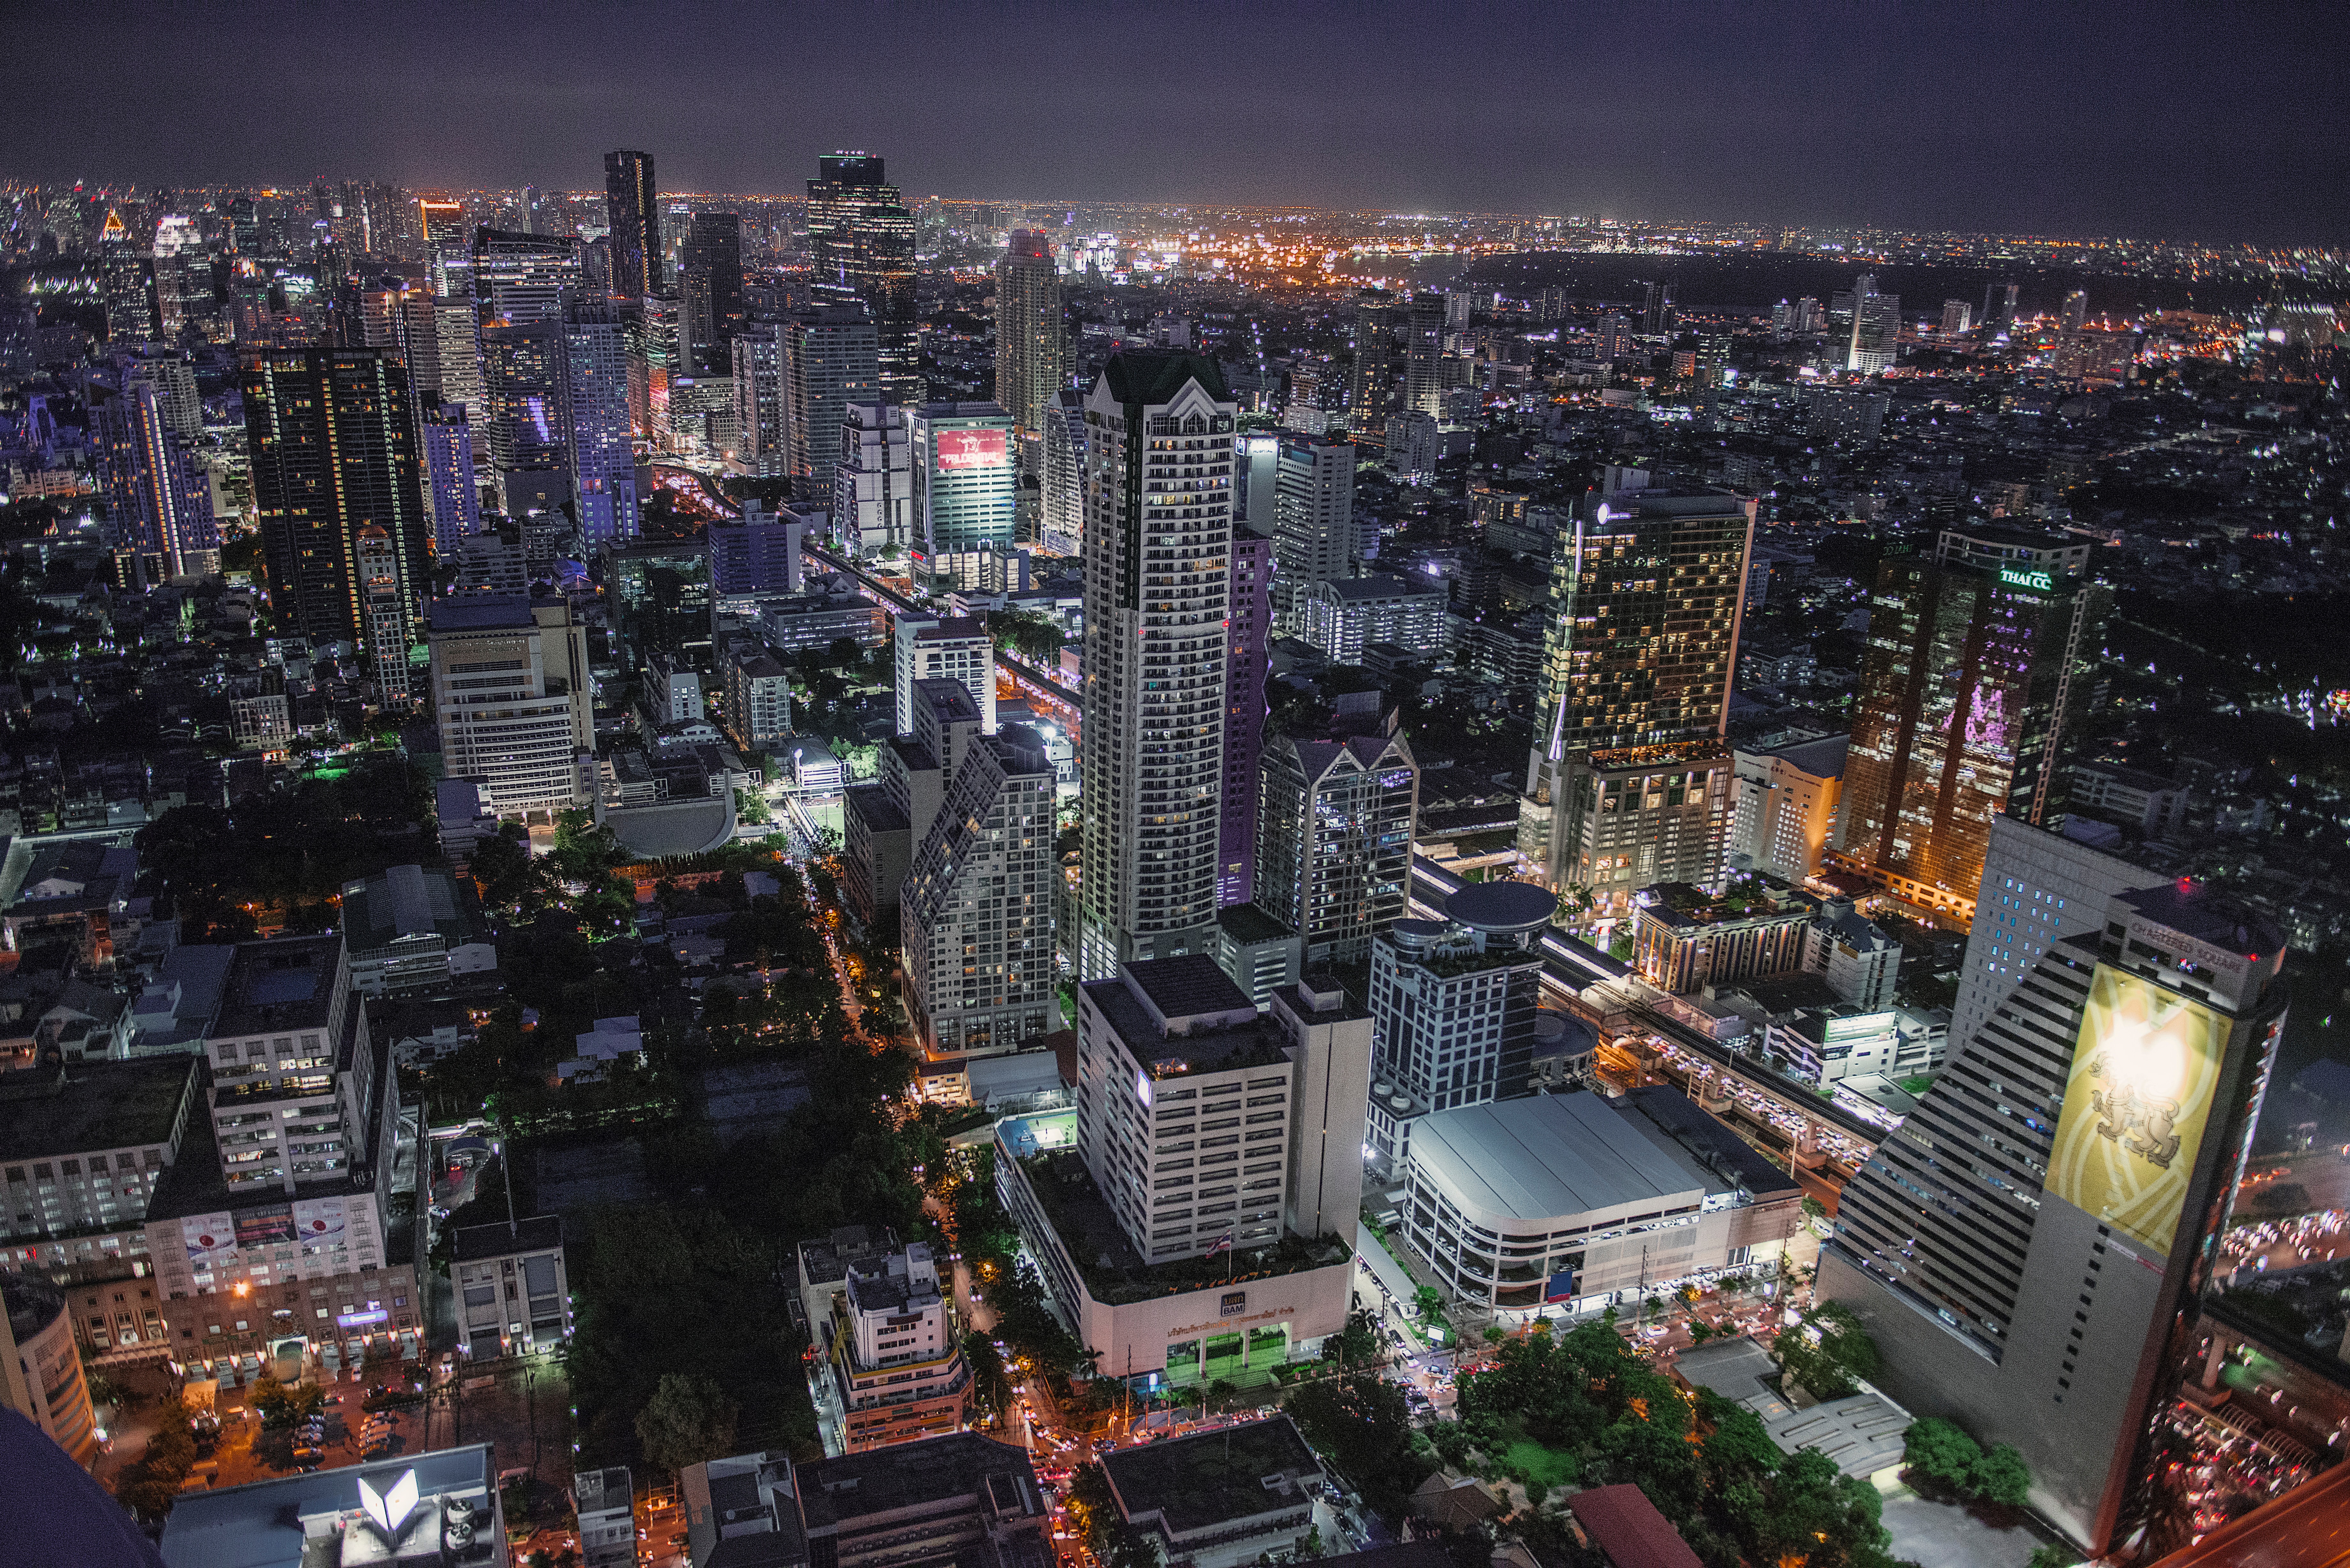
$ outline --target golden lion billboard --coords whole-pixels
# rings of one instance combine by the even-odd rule
[[[2173,1244],[2192,1168],[2214,1097],[2229,1033],[2229,1021],[2207,1007],[2171,994],[2139,978],[2100,965],[2095,972],[2050,1159],[2047,1191],[2166,1255]]]

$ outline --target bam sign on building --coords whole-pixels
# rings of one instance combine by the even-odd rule
[[[2173,1244],[2195,1160],[2218,1085],[2230,1028],[2227,1019],[2208,1008],[2101,963],[2094,975],[2049,1164],[2047,1191],[2166,1255]]]

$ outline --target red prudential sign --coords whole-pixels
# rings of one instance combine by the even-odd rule
[[[941,472],[972,469],[1001,468],[1008,463],[1006,434],[998,430],[951,430],[940,432],[937,437],[936,468]]]

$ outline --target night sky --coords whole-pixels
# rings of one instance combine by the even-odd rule
[[[2350,239],[2350,12],[2335,5],[1794,5],[1214,4],[940,5],[871,0],[811,5],[8,5],[0,14],[11,67],[0,104],[0,170],[17,177],[187,184],[374,176],[418,185],[598,187],[607,148],[650,149],[666,191],[796,192],[820,151],[854,146],[881,152],[909,195],[1229,202],[1504,211],[2335,244]]]

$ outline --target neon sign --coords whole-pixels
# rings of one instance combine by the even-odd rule
[[[2055,587],[2052,572],[2044,568],[2026,568],[2002,566],[1999,570],[2000,580],[2005,585],[2038,592],[2051,591]]]

